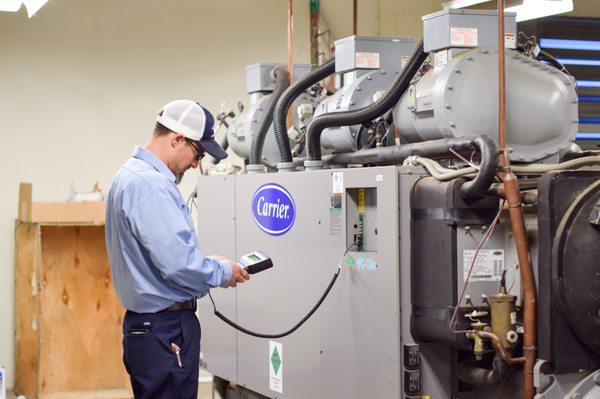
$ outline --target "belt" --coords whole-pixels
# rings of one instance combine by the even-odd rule
[[[167,308],[156,313],[158,313],[170,311],[189,310],[196,310],[196,299],[190,299],[190,300],[182,302],[177,302],[173,304]]]

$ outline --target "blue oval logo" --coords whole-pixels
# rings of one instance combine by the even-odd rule
[[[270,235],[277,236],[282,235],[289,231],[293,225],[295,220],[295,203],[290,193],[283,187],[275,183],[268,183],[259,187],[254,194],[252,200],[252,213],[255,221],[261,230]]]

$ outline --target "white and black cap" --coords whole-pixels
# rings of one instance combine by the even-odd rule
[[[205,108],[201,106],[196,102],[191,100],[175,100],[167,104],[162,108],[157,117],[156,121],[173,132],[182,134],[186,137],[197,142],[209,155],[218,160],[222,160],[228,156],[226,152],[214,139],[215,132],[214,130],[215,120],[212,114]]]

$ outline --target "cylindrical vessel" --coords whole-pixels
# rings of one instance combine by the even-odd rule
[[[417,142],[445,138],[486,134],[498,140],[498,79],[497,68],[498,56],[496,47],[482,47],[457,53],[453,50],[436,54],[436,66],[410,87],[395,107],[393,113],[394,123],[403,142]],[[555,68],[513,50],[506,50],[506,136],[507,146],[512,149],[510,157],[513,162],[535,162],[567,149],[575,139],[578,128],[578,99],[573,79]]]

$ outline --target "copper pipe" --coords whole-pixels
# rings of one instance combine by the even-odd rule
[[[480,338],[489,340],[496,352],[499,357],[505,362],[512,365],[523,364],[525,363],[525,357],[513,358],[503,346],[500,340],[497,335],[491,332],[485,331],[477,331],[477,334]]]
[[[523,398],[528,399],[533,399],[536,392],[533,382],[533,371],[537,355],[536,285],[530,255],[530,250],[526,231],[518,182],[510,166],[506,142],[506,130],[505,55],[504,12],[504,0],[498,0],[498,56],[499,90],[499,129],[498,133],[500,152],[499,164],[502,168],[501,175],[503,182],[504,193],[508,204],[510,219],[515,241],[520,268],[520,272],[523,288],[523,311],[524,325],[523,352],[525,360],[523,371],[524,377]]]
[[[357,35],[357,10],[358,6],[357,4],[357,0],[353,0],[353,35]]]
[[[290,77],[290,84],[292,83],[293,77],[293,36],[293,0],[288,0],[287,17],[287,39],[288,61],[288,70]]]
[[[319,31],[319,0],[310,0],[310,39],[311,67],[314,69],[319,66],[319,47],[318,43]]]
[[[288,0],[287,19],[287,40],[288,54],[288,69],[290,85],[293,83],[293,79],[294,75],[293,71],[294,67],[293,62],[293,0]],[[291,110],[288,110],[288,113],[286,117],[286,122],[287,126],[292,125],[293,121],[293,116]]]
[[[524,398],[528,399],[532,399],[536,393],[533,383],[533,371],[536,360],[537,354],[536,286],[530,255],[530,250],[526,231],[520,194],[517,180],[508,165],[505,169],[503,181],[505,193],[509,211],[510,219],[514,236],[520,268],[520,272],[523,288],[523,319],[524,329],[523,352],[525,358],[524,375]]]
[[[505,42],[504,35],[505,37],[504,28],[504,0],[498,0],[498,40],[499,86],[499,130],[498,134],[499,140],[499,146],[501,153],[505,152],[506,145],[505,132],[506,128],[505,124],[506,120],[505,85]],[[503,166],[507,164],[501,162],[499,165]],[[502,156],[500,161],[502,161]]]

